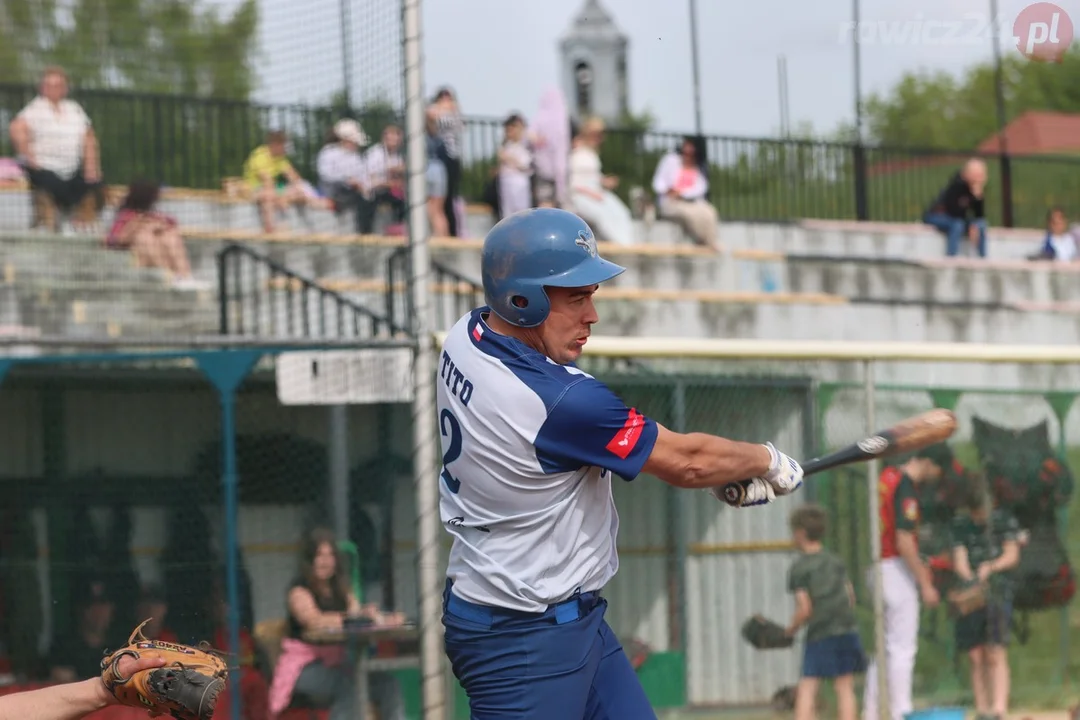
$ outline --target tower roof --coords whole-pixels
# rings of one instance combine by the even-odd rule
[[[611,15],[601,4],[599,0],[586,0],[584,5],[562,38],[563,44],[570,40],[605,41],[625,41],[626,37],[619,29]]]

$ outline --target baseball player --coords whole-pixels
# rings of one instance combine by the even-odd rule
[[[802,486],[802,467],[769,444],[738,442],[702,433],[681,434],[669,430],[622,402],[609,388],[575,366],[598,318],[592,297],[599,285],[625,270],[599,257],[592,229],[580,218],[564,210],[545,208],[521,211],[500,221],[486,236],[481,257],[486,305],[462,317],[449,332],[442,347],[436,401],[443,454],[440,484],[442,522],[453,539],[444,594],[445,649],[454,672],[469,697],[472,720],[651,720],[656,717],[620,644],[604,618],[607,603],[600,593],[619,568],[615,542],[620,523],[612,499],[612,475],[631,481],[643,471],[677,487],[707,489],[718,495],[724,486],[742,481],[744,506],[765,504]]]
[[[29,691],[0,696],[0,718],[19,718],[23,720],[77,720],[108,706],[118,704],[117,699],[106,689],[100,677],[81,681],[56,685]],[[165,660],[159,657],[146,657],[138,658],[124,657],[119,660],[119,668],[122,674],[128,677],[139,671],[164,666]]]
[[[920,602],[929,607],[935,607],[940,599],[929,567],[919,556],[917,534],[920,512],[916,490],[917,485],[938,482],[953,462],[952,452],[946,444],[937,444],[918,451],[900,466],[885,467],[878,482],[881,541],[881,567],[883,587],[885,647],[888,696],[892,720],[903,720],[912,709],[912,683],[917,650]],[[864,720],[878,720],[878,686],[876,661],[871,661],[866,677],[864,697]]]

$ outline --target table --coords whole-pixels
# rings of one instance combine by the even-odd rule
[[[365,626],[349,625],[337,630],[322,630],[305,633],[302,639],[313,644],[333,644],[350,643],[355,649],[355,681],[357,696],[357,711],[366,715],[370,701],[369,679],[370,673],[420,667],[420,656],[415,654],[391,658],[370,657],[368,650],[372,644],[381,641],[394,641],[415,640],[419,639],[419,627],[412,622],[396,626],[381,626],[369,625]]]

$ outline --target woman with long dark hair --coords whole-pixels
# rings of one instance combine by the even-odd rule
[[[138,267],[157,267],[169,272],[176,288],[198,289],[206,285],[193,279],[187,252],[175,218],[156,209],[160,194],[160,185],[153,181],[138,178],[129,185],[128,192],[117,211],[114,221],[105,239],[105,246],[110,249],[131,251]]]
[[[302,693],[320,705],[329,705],[331,720],[351,720],[364,715],[366,708],[355,708],[356,691],[353,672],[342,647],[310,644],[303,639],[307,632],[340,629],[349,617],[366,617],[378,624],[394,624],[404,621],[399,614],[383,614],[373,605],[362,606],[348,584],[344,562],[338,551],[334,532],[325,528],[315,528],[304,538],[298,575],[291,584],[287,596],[287,630],[275,669],[270,691],[270,714],[273,719],[290,705],[294,693]],[[404,707],[396,677],[388,674],[372,674],[371,691],[381,720],[404,720]]]

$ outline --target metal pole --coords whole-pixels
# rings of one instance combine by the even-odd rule
[[[780,55],[777,59],[779,104],[780,110],[780,128],[781,136],[785,139],[789,138],[790,134],[788,103],[787,68],[786,56]]]
[[[879,470],[877,460],[871,460],[866,463],[867,471],[868,505],[870,520],[871,549],[873,584],[873,596],[875,643],[875,661],[877,673],[878,697],[878,718],[890,718],[885,645],[883,579],[881,561],[880,515],[878,485]],[[864,364],[867,434],[876,433],[876,402],[874,384],[874,361],[867,360]]]
[[[700,90],[700,74],[698,44],[697,21],[696,0],[689,0],[689,15],[692,63],[692,76],[694,100],[695,124],[695,131],[697,135],[702,135],[703,129]]]
[[[862,144],[863,136],[863,110],[861,98],[861,52],[860,29],[861,15],[860,0],[852,0],[853,4],[852,13],[854,25],[853,41],[853,67],[854,89],[855,129],[856,135],[855,139],[858,144]]]
[[[421,0],[403,0],[403,36],[406,142],[409,218],[408,226],[411,266],[410,289],[414,314],[412,325],[416,334],[415,377],[415,394],[412,417],[414,437],[413,454],[417,513],[418,583],[423,717],[427,720],[444,720],[446,709],[441,626],[440,539],[442,531],[439,513],[435,393],[435,365],[427,217],[426,212],[426,145],[422,75]]]
[[[226,560],[226,586],[229,609],[228,616],[229,650],[233,653],[240,653],[239,565],[238,528],[238,485],[235,437],[235,390],[219,390],[221,406],[221,427],[223,447],[223,469]],[[230,694],[232,717],[242,717],[242,702],[241,693],[235,691]]]
[[[1004,88],[1004,79],[1002,57],[1000,47],[1000,24],[998,20],[998,0],[990,0],[993,54],[995,70],[995,99],[999,144],[999,154],[1001,170],[1002,222],[1005,227],[1014,227],[1012,200],[1011,163],[1008,151],[1005,129],[1007,122]]]
[[[349,539],[349,494],[348,411],[348,405],[334,405],[329,408],[329,437],[330,493],[331,513],[335,535],[340,539]]]
[[[678,649],[684,659],[684,665],[689,655],[688,640],[689,634],[688,630],[687,585],[686,572],[689,552],[688,531],[686,504],[692,496],[679,488],[668,487],[667,491],[670,505],[669,514],[669,534],[673,536],[674,564],[672,571],[675,587],[675,611],[674,616],[677,623],[677,633],[672,633],[672,640],[678,643]],[[675,432],[687,433],[686,383],[681,379],[676,381],[673,391],[673,401],[672,424]],[[684,673],[683,697],[689,697],[689,673]]]
[[[353,76],[351,45],[351,0],[339,0],[339,9],[341,32],[342,65],[343,81],[343,96],[346,107],[351,110],[351,91]]]

